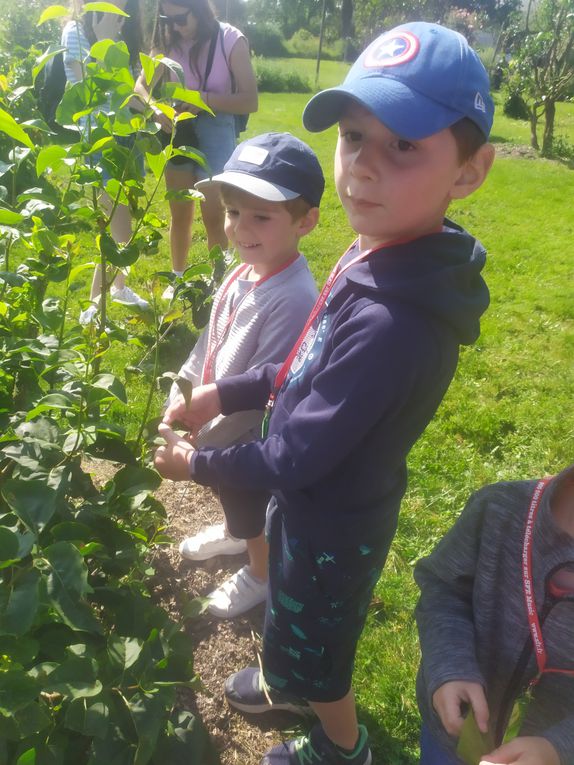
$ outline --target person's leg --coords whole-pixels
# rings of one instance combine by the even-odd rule
[[[354,694],[352,688],[344,697],[337,701],[324,703],[314,702],[308,702],[319,720],[327,737],[340,748],[351,751],[355,748],[359,737],[359,731]]]
[[[269,496],[266,492],[231,489],[224,486],[219,486],[219,496],[226,519],[226,535],[229,540],[245,540],[249,557],[249,564],[243,567],[207,596],[211,602],[207,610],[213,615],[222,618],[233,618],[246,612],[265,601],[267,593],[268,563],[268,554],[267,543],[262,532]]]
[[[248,556],[249,556],[249,572],[257,579],[263,581],[267,581],[268,575],[268,559],[269,561],[268,545],[263,533],[257,536],[246,540]]]
[[[192,237],[192,227],[195,209],[194,201],[187,201],[169,200],[171,214],[170,231],[170,243],[173,272],[180,273],[185,270]],[[169,191],[176,191],[193,188],[196,178],[194,173],[190,166],[175,166],[168,164],[165,174],[166,186]]]
[[[221,200],[219,192],[217,188],[208,188],[203,191],[205,197],[205,201],[201,203],[202,218],[205,226],[207,237],[207,241],[209,250],[218,245],[224,250],[228,247],[228,240],[224,230],[225,212]]]

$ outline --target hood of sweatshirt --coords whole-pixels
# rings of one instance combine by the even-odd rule
[[[456,224],[445,219],[446,230],[421,237],[415,240],[383,248],[367,260],[350,269],[347,275],[348,281],[389,297],[409,302],[428,311],[447,323],[454,329],[461,344],[472,344],[480,335],[480,318],[489,304],[489,292],[481,273],[486,261],[486,252],[481,243]]]

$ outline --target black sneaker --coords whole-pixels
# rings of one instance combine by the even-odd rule
[[[354,751],[350,754],[345,754],[326,736],[321,725],[317,723],[308,735],[297,739],[291,740],[273,748],[265,755],[260,765],[372,765],[372,755],[369,748],[367,730],[363,725],[359,726],[359,739]]]
[[[306,701],[279,692],[267,686],[259,669],[252,667],[248,667],[228,677],[225,683],[224,692],[228,703],[233,707],[245,713],[252,714],[257,714],[274,711],[285,711],[304,716],[313,716],[314,712]]]

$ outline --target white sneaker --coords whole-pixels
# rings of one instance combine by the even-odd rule
[[[118,288],[113,285],[110,289],[110,294],[113,301],[129,305],[135,305],[144,310],[150,308],[150,303],[141,297],[129,287],[125,286],[121,288]]]
[[[242,539],[237,539],[228,534],[224,524],[219,524],[208,527],[193,537],[189,537],[183,540],[179,547],[180,554],[185,558],[196,561],[203,561],[218,555],[233,555],[245,552],[247,548],[246,540]]]
[[[267,592],[267,582],[263,582],[254,578],[244,566],[221,586],[208,595],[209,604],[207,610],[212,615],[222,618],[233,618],[246,612],[265,601]]]
[[[95,320],[98,312],[98,307],[92,304],[84,310],[80,312],[79,319],[79,323],[83,326],[87,326]]]
[[[162,299],[171,301],[173,299],[175,290],[173,284],[172,286],[171,284],[167,286],[162,294]]]

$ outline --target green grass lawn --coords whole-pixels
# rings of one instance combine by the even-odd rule
[[[483,321],[481,337],[475,346],[463,350],[455,379],[437,415],[410,455],[410,486],[403,505],[399,530],[377,592],[359,652],[356,676],[356,685],[360,716],[369,726],[374,744],[375,761],[387,764],[416,762],[419,723],[414,698],[414,678],[419,657],[412,611],[417,596],[411,573],[416,559],[429,552],[460,511],[468,495],[486,482],[539,476],[559,469],[574,459],[572,396],[574,385],[574,302],[571,248],[574,235],[574,221],[571,211],[573,174],[566,165],[551,161],[499,157],[484,187],[470,199],[455,205],[450,215],[482,240],[490,253],[485,275],[491,291],[491,306]],[[308,95],[262,94],[259,112],[250,119],[247,136],[268,130],[288,130],[308,141],[317,153],[325,169],[327,184],[319,227],[302,244],[318,283],[323,281],[330,268],[353,237],[334,192],[332,162],[336,139],[335,128],[320,134],[309,134],[301,127],[301,114]],[[495,140],[515,144],[528,143],[528,124],[506,119],[499,108],[493,132]],[[168,253],[165,241],[159,256],[139,261],[130,280],[143,294],[153,271],[168,268]],[[168,343],[163,358],[166,368],[174,367],[192,339],[191,329],[184,326]],[[574,140],[574,104],[559,105],[557,132]],[[137,387],[132,390],[129,410],[118,414],[128,425],[134,421],[143,395]],[[132,362],[139,352],[123,346],[114,359],[119,371]],[[204,231],[198,222],[192,256],[196,260],[205,254]],[[167,219],[167,212],[163,204],[158,211]],[[86,237],[86,254],[91,244]]]

